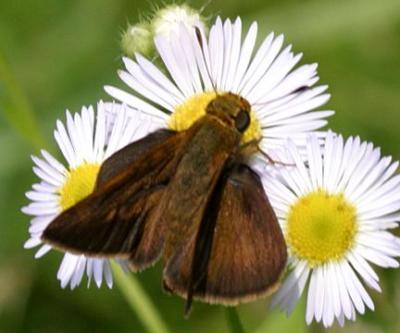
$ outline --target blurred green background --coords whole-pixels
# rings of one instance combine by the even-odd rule
[[[0,332],[13,333],[46,332],[146,332],[140,322],[131,311],[118,289],[87,289],[84,283],[74,291],[61,289],[56,278],[60,255],[54,252],[39,260],[33,258],[34,251],[23,249],[29,219],[20,212],[20,207],[26,204],[24,193],[36,179],[31,170],[30,154],[37,153],[40,147],[45,147],[57,155],[52,136],[53,127],[57,118],[64,118],[64,109],[78,111],[83,104],[90,104],[107,97],[101,88],[105,83],[120,85],[115,72],[121,67],[119,38],[128,21],[133,22],[152,7],[150,1],[140,0],[20,0],[8,1],[2,0],[0,4],[0,292]],[[271,1],[213,0],[205,9],[205,15],[241,16],[247,27],[252,20],[259,20],[261,36],[272,30],[286,35],[286,43],[293,43],[295,52],[304,52],[302,63],[319,62],[320,83],[328,83],[333,97],[327,107],[338,111],[331,120],[330,127],[346,136],[357,134],[381,147],[384,154],[400,159],[400,0],[300,0]],[[159,265],[138,275],[172,332],[228,332],[222,307],[197,304],[189,320],[183,319],[183,303],[178,297],[171,297],[161,292],[161,269]],[[335,326],[328,332],[400,332],[400,287],[400,271],[380,271],[383,294],[371,292],[377,310],[358,317],[356,323],[347,323],[344,329]],[[289,329],[295,332],[324,332],[319,326],[305,327],[303,305],[297,306],[295,313],[289,319],[275,311],[268,311],[265,300],[238,307],[244,326],[250,332],[282,332]],[[190,1],[191,6],[202,7],[204,1]]]

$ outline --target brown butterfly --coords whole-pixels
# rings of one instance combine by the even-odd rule
[[[93,193],[58,216],[45,230],[42,237],[43,241],[59,249],[87,256],[128,259],[132,271],[140,271],[156,263],[162,255],[164,261],[163,284],[166,290],[186,298],[186,314],[190,310],[192,299],[213,303],[233,305],[267,295],[276,289],[285,266],[287,255],[285,242],[275,214],[264,191],[260,178],[245,162],[256,143],[241,145],[241,139],[250,122],[250,104],[238,95],[228,93],[214,98],[206,108],[206,114],[185,131],[159,130],[125,147],[107,159],[101,167]]]

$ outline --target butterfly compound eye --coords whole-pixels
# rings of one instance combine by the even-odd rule
[[[242,133],[247,129],[250,124],[250,116],[247,110],[240,110],[235,119],[235,126],[239,132],[240,131]]]

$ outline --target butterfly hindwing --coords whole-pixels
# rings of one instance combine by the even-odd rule
[[[164,281],[165,288],[188,299],[187,310],[190,306],[192,297],[210,303],[220,303],[230,305],[252,300],[261,295],[266,295],[270,293],[276,288],[285,266],[287,254],[284,239],[276,217],[265,193],[259,176],[246,165],[237,163],[225,170],[219,179],[205,212],[204,217],[196,235],[188,239],[182,256],[165,270]]]

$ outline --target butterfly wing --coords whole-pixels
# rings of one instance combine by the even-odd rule
[[[166,289],[187,298],[186,312],[190,309],[192,297],[209,303],[220,303],[230,305],[252,300],[260,296],[269,294],[275,290],[285,266],[287,254],[285,242],[275,214],[265,193],[259,176],[244,164],[237,164],[224,171],[209,202],[197,234],[189,238],[184,250],[175,254],[164,272],[164,285]]]
[[[61,213],[45,230],[42,236],[43,241],[59,249],[73,253],[91,256],[129,258],[133,269],[142,269],[153,263],[159,257],[164,243],[163,226],[154,218],[157,205],[176,167],[179,151],[185,137],[185,132],[177,133],[163,130],[153,133],[144,138],[125,147],[105,161],[99,173],[95,190],[92,194],[75,205]]]
[[[124,172],[127,169],[135,162],[143,156],[143,154],[147,153],[159,144],[175,135],[177,132],[166,129],[160,129],[134,142],[133,142],[122,148],[113,154],[102,163],[96,182],[96,187],[98,187],[117,175]]]

